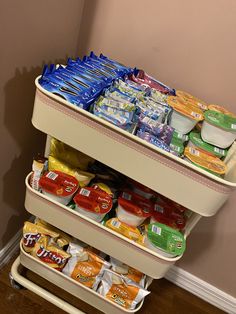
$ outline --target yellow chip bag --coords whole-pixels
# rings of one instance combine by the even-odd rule
[[[51,139],[50,148],[50,156],[54,157],[69,164],[72,168],[77,168],[83,170],[87,170],[89,164],[94,162],[94,159],[82,153],[58,140],[54,138]]]
[[[47,229],[52,231],[58,234],[59,235],[57,239],[54,239],[54,240],[57,244],[58,245],[62,248],[65,246],[70,245],[68,244],[72,241],[72,237],[66,233],[48,223],[41,219],[37,218],[36,217],[35,223],[37,226],[41,226],[47,228]]]
[[[59,233],[55,232],[51,230],[45,226],[36,225],[28,221],[24,223],[23,232],[23,247],[26,252],[30,253],[33,249],[36,244],[40,239],[42,237],[49,237],[56,241],[56,240],[59,236]]]
[[[48,161],[48,170],[51,171],[60,171],[74,177],[78,180],[79,184],[80,187],[84,187],[88,185],[90,182],[95,176],[94,174],[77,169],[72,167],[67,163],[56,158],[52,156],[49,156]]]
[[[142,301],[146,295],[148,295],[150,292],[146,290],[131,280],[110,270],[105,270],[104,274],[102,278],[101,284],[97,292],[102,295],[111,301],[125,308],[130,310],[135,309],[138,303]]]
[[[31,255],[43,262],[47,264],[49,266],[55,269],[60,271],[63,269],[71,255],[66,252],[54,243],[50,243],[48,238],[46,237],[42,237],[35,245],[31,253]]]
[[[96,290],[99,283],[104,270],[110,267],[110,264],[101,257],[88,248],[79,245],[75,243],[71,243],[67,251],[72,256],[63,270],[63,273],[69,276],[80,283],[94,290]]]
[[[106,220],[105,226],[115,231],[136,242],[141,242],[140,238],[142,238],[142,234],[140,232],[138,228],[132,227],[118,220],[118,218],[112,218],[107,221]]]

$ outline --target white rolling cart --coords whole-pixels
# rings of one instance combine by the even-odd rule
[[[215,176],[185,161],[151,145],[143,140],[83,110],[44,90],[39,84],[37,77],[36,82],[36,92],[32,122],[35,127],[48,135],[45,153],[47,156],[49,149],[49,138],[52,136],[137,181],[190,209],[193,213],[184,229],[186,238],[202,216],[208,217],[214,215],[222,206],[236,187],[236,179],[231,182]],[[138,244],[92,220],[83,216],[67,207],[52,200],[46,196],[32,189],[29,184],[30,173],[26,178],[26,190],[25,207],[28,212],[42,219],[77,238],[137,269],[155,279],[163,278],[170,267],[182,256],[171,258],[165,257]],[[20,244],[20,255],[13,264],[11,272],[12,280],[32,291],[69,313],[79,314],[83,312],[61,299],[50,293],[24,277],[21,273],[22,265],[32,271],[101,311],[110,314],[133,313],[141,309],[142,303],[134,310],[126,310],[106,299],[100,295],[25,253]]]

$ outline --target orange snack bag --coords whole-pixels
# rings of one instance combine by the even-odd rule
[[[98,290],[98,294],[99,293],[111,301],[116,303],[121,306],[127,309],[135,309],[138,303],[142,301],[146,295],[148,295],[150,292],[146,290],[131,280],[114,272],[110,270],[105,270],[101,283],[101,285]]]
[[[83,247],[78,244],[74,243],[70,243],[69,247],[67,251],[69,253],[73,256],[71,258],[68,262],[66,266],[62,272],[67,275],[82,284],[92,289],[96,290],[99,283],[102,275],[105,269],[110,267],[110,264],[101,257],[88,248]]]

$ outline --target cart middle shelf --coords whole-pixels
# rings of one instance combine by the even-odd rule
[[[82,241],[133,267],[155,279],[162,278],[173,264],[183,256],[171,257],[165,257],[131,240],[96,222],[57,202],[30,187],[29,181],[31,173],[26,178],[26,189],[25,208],[29,213],[42,219]],[[187,236],[201,216],[195,215],[189,222],[186,231],[186,236]]]

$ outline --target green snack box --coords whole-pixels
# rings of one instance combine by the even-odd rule
[[[209,123],[224,130],[232,132],[236,132],[236,118],[229,115],[226,115],[222,113],[211,110],[209,110],[204,113],[205,120]]]
[[[153,245],[170,254],[173,254],[173,256],[181,255],[185,251],[186,245],[186,241],[182,233],[170,227],[160,223],[154,223],[148,225],[148,231],[147,233],[148,239]]]
[[[226,149],[222,149],[207,143],[203,141],[200,135],[200,133],[192,131],[189,136],[190,140],[193,144],[194,145],[202,149],[202,150],[207,152],[220,158],[225,157],[227,154],[228,150]]]

